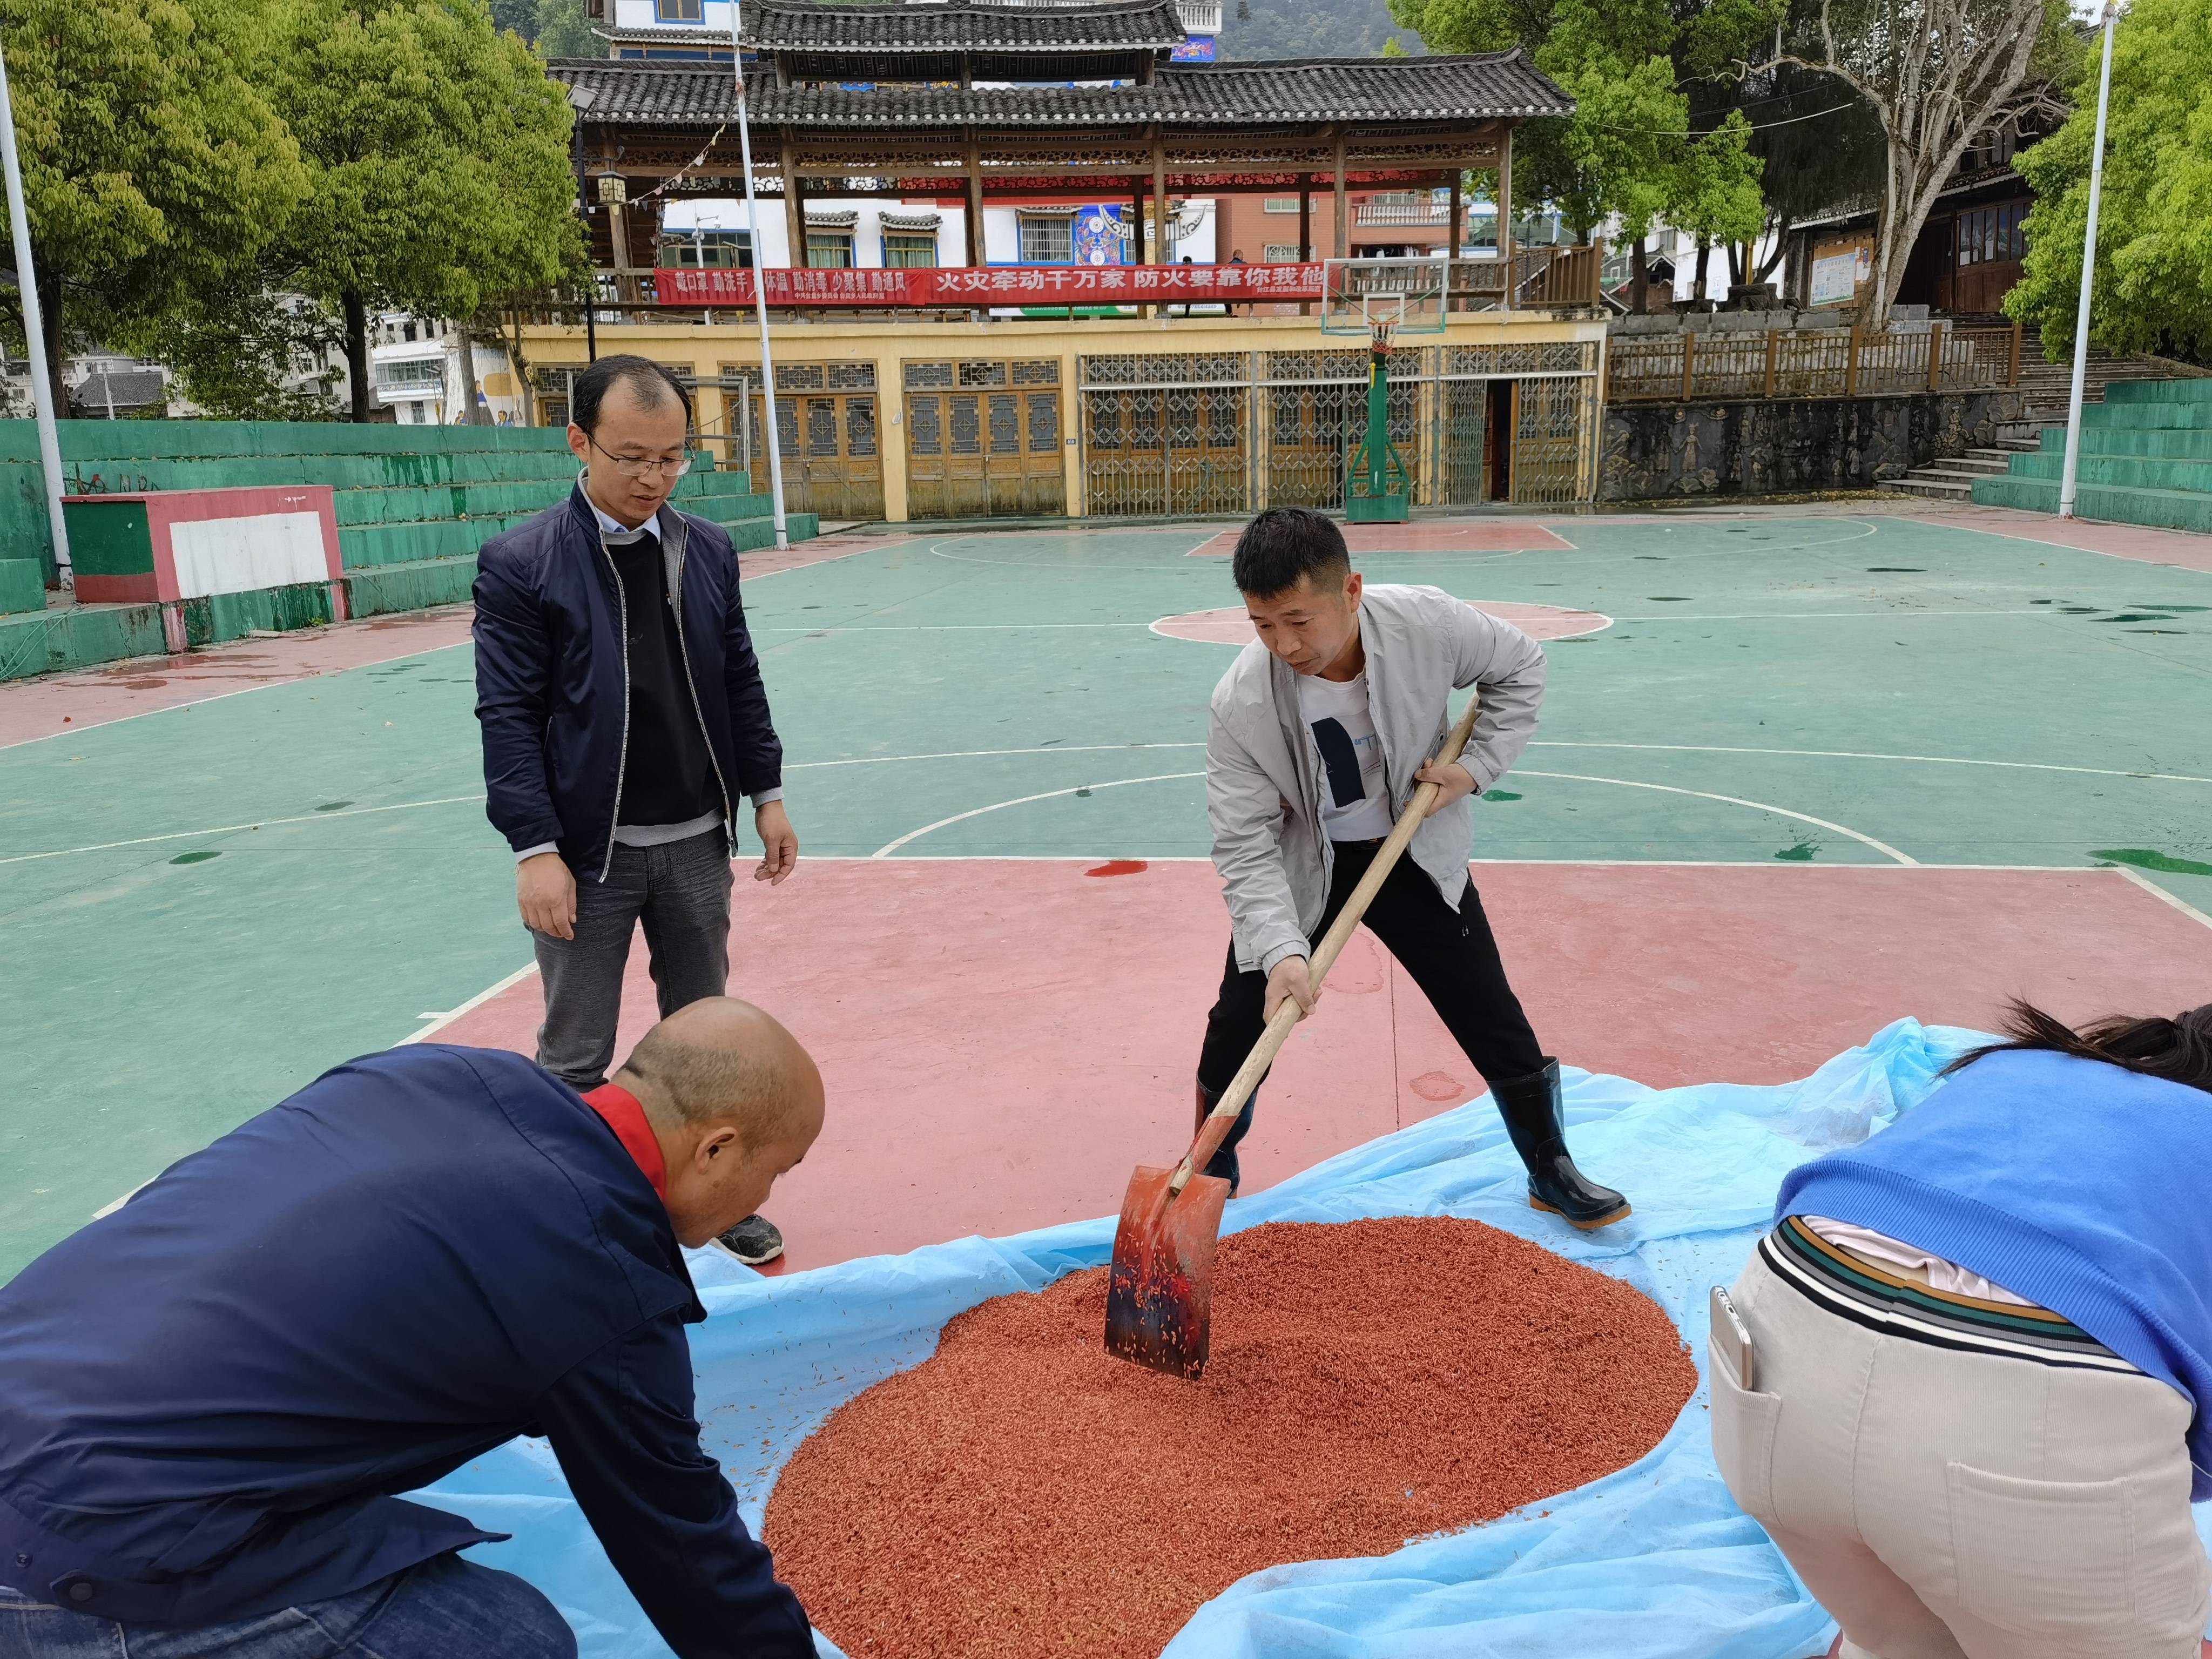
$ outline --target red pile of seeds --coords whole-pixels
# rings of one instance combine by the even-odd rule
[[[1043,1659],[1043,1656],[1154,1656],[1201,1604],[1246,1574],[1279,1562],[1386,1553],[1409,1539],[1493,1517],[1623,1468],[1658,1443],[1696,1387],[1695,1367],[1664,1313],[1632,1288],[1480,1223],[1447,1217],[1261,1225],[1222,1240],[1213,1277],[1212,1354],[1202,1380],[1176,1380],[1109,1357],[1103,1350],[1106,1269],[1067,1276],[1042,1292],[997,1297],[951,1321],[933,1358],[847,1402],[793,1456],[768,1503],[763,1534],[817,1625],[855,1659]]]

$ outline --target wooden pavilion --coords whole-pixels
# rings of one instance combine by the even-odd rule
[[[960,0],[858,4],[766,0],[744,8],[740,41],[759,195],[781,200],[793,249],[804,248],[806,198],[868,190],[966,202],[964,263],[982,264],[978,230],[986,203],[1047,200],[1089,191],[1153,215],[1155,246],[1167,248],[1170,203],[1179,196],[1256,193],[1298,198],[1300,257],[1310,260],[1313,192],[1334,191],[1334,255],[1346,253],[1348,191],[1452,186],[1469,169],[1496,173],[1501,244],[1508,236],[1512,134],[1520,120],[1571,113],[1572,101],[1518,50],[1474,56],[1174,64],[1170,53],[1185,37],[1172,0],[1098,0],[1078,5],[1011,5]],[[728,64],[557,59],[550,68],[579,108],[579,168],[601,179],[586,200],[741,195],[737,88]],[[602,267],[641,268],[652,264],[653,227],[646,215],[597,215],[593,239]],[[1461,191],[1452,189],[1451,246],[1461,244]],[[1500,289],[1511,268],[1509,246],[1501,246]]]

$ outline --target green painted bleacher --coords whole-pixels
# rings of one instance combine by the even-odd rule
[[[2106,388],[2104,403],[2084,407],[2075,511],[2081,518],[2212,533],[2212,377],[2199,379],[2115,382]],[[2064,428],[2044,428],[2039,451],[2013,456],[2008,473],[1974,481],[1972,497],[1978,504],[2055,513],[2063,472]]]
[[[61,450],[70,491],[77,495],[321,483],[332,487],[349,614],[362,617],[466,600],[483,542],[567,498],[578,469],[561,429],[266,422],[71,421],[60,423]],[[0,561],[32,562],[50,581],[54,565],[33,422],[0,420]],[[774,545],[770,505],[740,472],[716,469],[712,455],[702,450],[675,493],[678,507],[724,526],[740,553]],[[114,607],[84,607],[82,617],[62,623],[24,614],[14,622],[45,629],[35,650],[0,648],[0,667],[20,657],[34,673],[143,650],[145,628],[91,626],[91,614]],[[283,627],[295,608],[271,601],[257,611],[240,599],[220,607],[239,627]],[[787,523],[794,542],[819,533],[814,514],[791,514]],[[220,617],[213,637],[232,637]]]

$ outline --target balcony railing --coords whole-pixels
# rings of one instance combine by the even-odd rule
[[[1426,196],[1375,196],[1356,205],[1356,223],[1363,227],[1449,227],[1450,215],[1448,204],[1437,204]]]
[[[2021,349],[2021,327],[1948,329],[1936,322],[1922,333],[1866,332],[1857,328],[1809,331],[1721,331],[1614,337],[1608,352],[1607,398],[1614,402],[1727,400],[1753,398],[1824,398],[2007,388],[2019,385]]]

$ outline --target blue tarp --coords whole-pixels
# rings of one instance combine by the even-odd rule
[[[1823,1653],[1834,1629],[1755,1524],[1737,1510],[1713,1466],[1703,1385],[1665,1439],[1632,1467],[1513,1516],[1371,1559],[1289,1564],[1246,1577],[1200,1609],[1164,1652],[1171,1659],[1782,1659]],[[1622,1079],[1567,1071],[1568,1121],[1583,1167],[1629,1189],[1636,1212],[1627,1222],[1585,1237],[1527,1207],[1522,1169],[1486,1097],[1351,1151],[1228,1207],[1225,1231],[1274,1220],[1328,1222],[1364,1217],[1449,1214],[1485,1220],[1632,1284],[1668,1311],[1704,1370],[1706,1287],[1734,1279],[1767,1219],[1781,1176],[1809,1156],[1857,1142],[1925,1097],[1940,1067],[1977,1035],[1903,1019],[1796,1083],[1768,1088],[1715,1084],[1657,1091]],[[838,1404],[932,1353],[942,1323],[972,1305],[1107,1260],[1114,1222],[1103,1218],[996,1240],[972,1238],[774,1279],[752,1274],[718,1254],[695,1253],[692,1267],[710,1317],[690,1334],[708,1448],[722,1461],[755,1526],[781,1464]],[[522,1574],[552,1597],[577,1630],[584,1659],[665,1659],[666,1651],[610,1566],[542,1443],[516,1440],[419,1496],[514,1540],[471,1552],[471,1559]]]

